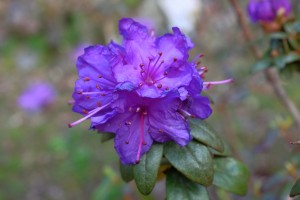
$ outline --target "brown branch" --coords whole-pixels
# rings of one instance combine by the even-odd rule
[[[264,72],[265,76],[267,80],[271,85],[276,95],[292,116],[297,127],[300,134],[300,115],[298,110],[296,106],[293,101],[289,98],[281,83],[281,81],[276,68],[272,67],[273,68],[267,68]],[[235,11],[237,18],[239,24],[242,30],[245,40],[251,44],[251,50],[255,56],[255,57],[260,58],[262,54],[261,53],[259,49],[252,43],[250,42],[253,40],[253,36],[245,16],[243,13],[243,11],[239,5],[237,0],[230,0],[231,3]]]

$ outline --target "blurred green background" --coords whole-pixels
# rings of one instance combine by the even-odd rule
[[[164,180],[160,181],[150,196],[144,197],[138,193],[134,183],[126,184],[121,181],[118,169],[118,158],[113,147],[113,142],[101,143],[99,134],[88,130],[89,122],[85,122],[71,129],[67,128],[68,123],[81,117],[73,112],[67,102],[71,99],[74,83],[77,78],[76,56],[83,46],[90,44],[107,44],[110,40],[121,41],[118,32],[118,20],[123,17],[132,17],[152,23],[158,35],[166,33],[174,23],[191,37],[196,46],[191,53],[191,59],[199,53],[204,53],[203,64],[210,70],[205,80],[218,80],[233,77],[233,84],[214,87],[205,93],[213,99],[214,114],[207,120],[229,144],[235,157],[246,163],[250,168],[251,176],[248,195],[244,197],[232,196],[218,189],[210,188],[209,191],[213,199],[288,199],[289,189],[299,175],[300,156],[298,156],[300,147],[290,145],[289,141],[300,140],[300,134],[296,129],[290,116],[277,99],[262,73],[250,74],[250,68],[255,60],[242,36],[236,21],[234,12],[230,6],[229,1],[215,0],[194,0],[178,1],[148,0],[114,0],[110,1],[98,0],[67,0],[63,1],[43,0],[1,0],[0,5],[0,120],[0,200],[20,199],[31,200],[49,199],[58,200],[75,200],[90,199],[94,200],[111,199],[165,199]],[[47,81],[54,85],[57,91],[57,97],[54,103],[38,113],[28,113],[21,110],[16,103],[18,96],[30,83],[37,80]],[[282,76],[284,87],[300,109],[299,75]],[[250,24],[256,38],[255,43],[262,50],[267,48],[267,41],[258,25]],[[299,13],[300,5],[294,0],[294,12]],[[177,9],[181,10],[179,15],[172,16],[172,12]],[[241,6],[245,8],[247,0],[240,0]]]

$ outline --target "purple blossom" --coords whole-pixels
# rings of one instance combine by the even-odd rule
[[[289,0],[249,0],[247,10],[248,10],[248,14],[250,18],[253,22],[261,21],[266,22],[271,22],[275,20],[280,12],[283,12],[284,16],[288,16],[290,14],[291,10],[291,4]]]
[[[173,28],[173,33],[168,33],[160,37],[155,37],[152,31],[145,26],[131,19],[126,18],[120,20],[119,25],[120,34],[124,37],[122,45],[111,42],[107,46],[97,45],[86,48],[83,55],[78,58],[77,65],[79,78],[76,82],[73,96],[74,102],[73,111],[85,116],[69,125],[70,128],[87,119],[91,119],[91,129],[115,133],[115,148],[124,164],[137,164],[142,156],[150,149],[153,142],[161,142],[173,141],[182,146],[186,145],[192,138],[190,134],[188,117],[193,117],[205,119],[212,113],[208,98],[200,95],[201,91],[212,85],[229,81],[213,82],[207,83],[202,81],[201,77],[205,72],[204,67],[199,67],[195,60],[190,63],[188,52],[194,45],[177,27]]]
[[[51,84],[44,82],[35,82],[37,83],[33,83],[24,90],[19,97],[17,101],[18,104],[20,108],[26,111],[31,112],[37,112],[39,111],[46,106],[54,102],[56,96],[56,92],[54,88]]]

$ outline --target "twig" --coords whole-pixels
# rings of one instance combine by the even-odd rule
[[[300,132],[300,114],[296,106],[293,101],[289,98],[281,83],[281,81],[279,77],[277,69],[273,67],[265,69],[264,73],[267,80],[271,85],[276,95],[292,116],[297,127],[299,134]],[[249,27],[245,16],[243,13],[243,11],[236,0],[230,0],[231,3],[235,11],[237,18],[239,24],[242,30],[245,40],[251,44],[251,49],[256,58],[260,58],[262,54],[261,53],[259,49],[252,43],[250,42],[253,40],[253,36]]]

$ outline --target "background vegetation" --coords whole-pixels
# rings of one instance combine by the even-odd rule
[[[88,44],[106,44],[112,39],[119,42],[117,22],[122,16],[135,17],[152,20],[159,35],[170,30],[165,12],[156,1],[146,0],[114,0],[110,1],[98,0],[68,0],[64,1],[38,0],[1,0],[0,5],[0,120],[0,200],[15,199],[36,200],[43,199],[48,200],[83,199],[164,199],[164,180],[159,182],[151,196],[143,197],[137,191],[134,184],[126,184],[121,181],[118,169],[118,158],[113,148],[112,142],[101,143],[99,135],[88,129],[90,123],[86,122],[69,130],[66,123],[79,119],[79,115],[72,112],[68,102],[71,98],[74,82],[77,77],[77,71],[75,66],[77,49]],[[251,74],[250,69],[255,60],[250,51],[249,44],[244,41],[233,11],[228,1],[214,0],[199,0],[201,8],[190,17],[196,20],[195,27],[186,31],[197,46],[191,51],[191,59],[200,52],[206,54],[202,62],[210,69],[206,80],[214,80],[232,77],[235,82],[229,85],[214,87],[205,93],[212,97],[214,113],[208,121],[229,144],[235,157],[247,164],[251,173],[249,190],[246,197],[232,196],[221,190],[210,190],[211,195],[216,199],[287,199],[292,185],[299,176],[300,159],[299,154],[300,147],[288,143],[300,139],[300,135],[293,123],[292,119],[277,99],[262,73]],[[26,113],[17,106],[16,100],[24,88],[36,79],[52,83],[58,92],[55,103],[38,113]],[[290,76],[282,75],[284,87],[300,109],[299,75]],[[250,24],[256,39],[255,44],[263,50],[267,48],[267,36],[263,34],[258,25]],[[300,5],[294,0],[294,13],[299,13]],[[245,8],[246,0],[242,0],[241,5]]]

